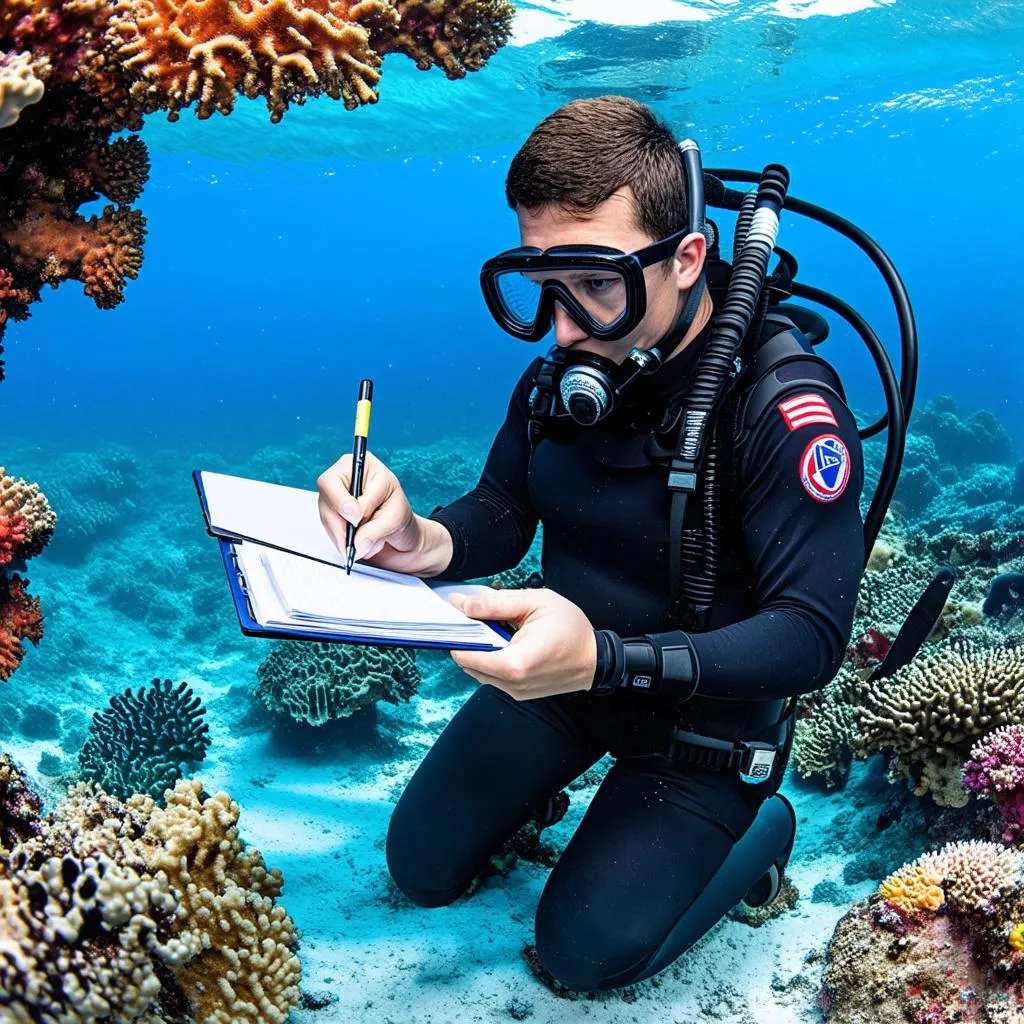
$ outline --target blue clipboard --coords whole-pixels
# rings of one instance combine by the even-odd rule
[[[195,470],[192,475],[199,497],[208,534],[217,540],[223,561],[231,594],[242,633],[248,636],[276,639],[315,640],[330,642],[426,649],[454,650],[458,649],[491,651],[498,650],[483,644],[468,643],[464,644],[421,640],[409,641],[397,638],[368,637],[360,634],[307,630],[297,630],[284,627],[266,627],[255,620],[244,576],[237,562],[234,545],[248,539],[227,533],[215,533],[210,526],[208,505],[199,470]],[[510,639],[511,633],[497,622],[486,622],[488,626],[504,639]]]

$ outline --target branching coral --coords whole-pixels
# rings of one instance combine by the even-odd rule
[[[1024,725],[1015,723],[1000,727],[976,744],[971,751],[971,757],[963,767],[963,782],[969,790],[993,797],[1004,823],[1003,842],[1018,843],[1024,836]]]
[[[281,1024],[299,1000],[300,965],[294,951],[298,936],[291,919],[277,901],[283,882],[279,871],[268,871],[259,852],[244,848],[237,831],[239,808],[225,793],[207,797],[199,782],[178,782],[164,809],[147,796],[133,796],[126,804],[80,783],[47,819],[38,821],[36,832],[0,854],[0,1019],[25,1024],[144,1020],[149,1024]]]
[[[185,682],[174,686],[171,681],[156,678],[149,688],[141,688],[136,695],[129,689],[111,699],[109,708],[93,717],[86,743],[78,758],[83,777],[97,783],[110,793],[122,799],[144,792],[159,801],[181,776],[183,764],[196,765],[203,761],[209,742],[208,727],[203,720],[205,709]]]
[[[397,31],[374,32],[373,44],[382,53],[401,52],[415,60],[418,68],[426,70],[433,66],[441,67],[449,79],[463,78],[468,71],[479,70],[510,37],[514,8],[505,0],[397,0],[396,4],[400,20]]]
[[[936,654],[917,659],[887,679],[873,685],[866,694],[859,715],[858,756],[880,749],[892,754],[890,778],[903,775],[911,780],[918,795],[930,790],[937,802],[945,806],[963,806],[968,799],[959,774],[974,742],[1001,726],[1024,720],[1024,648],[985,650],[966,643],[957,643]]]
[[[120,0],[111,26],[117,58],[123,67],[139,77],[130,90],[133,97],[146,110],[166,109],[173,121],[181,109],[195,102],[197,116],[205,119],[215,112],[230,114],[238,93],[251,99],[265,96],[272,121],[279,121],[290,104],[323,93],[343,101],[347,109],[376,101],[381,56],[370,47],[368,30],[360,22],[365,18],[385,35],[397,27],[397,14],[384,0],[364,0],[356,5],[343,0],[255,0],[245,5],[226,0]]]
[[[42,809],[42,801],[26,779],[22,771],[7,754],[0,754],[0,856],[19,842],[39,835],[43,831],[39,821]]]
[[[6,577],[0,573],[0,680],[6,681],[20,664],[25,652],[23,641],[27,639],[37,647],[43,637],[43,617],[39,599],[27,593],[26,588],[30,581],[15,574]]]
[[[37,75],[37,71],[44,72],[44,65],[34,63],[30,55],[26,53],[17,53],[0,57],[0,129],[7,128],[17,122],[23,109],[40,101],[43,97],[44,87],[43,83]]]
[[[297,721],[316,726],[351,715],[357,709],[384,700],[393,704],[408,700],[416,691],[421,680],[413,649],[367,645],[340,645],[323,642],[283,641],[277,645],[257,670],[258,682],[256,694],[269,710],[289,715]]]
[[[839,786],[846,780],[852,760],[857,726],[858,705],[868,690],[868,685],[854,670],[850,664],[844,662],[837,677],[818,693],[802,701],[796,722],[792,751],[792,765],[802,777],[820,776],[828,787]]]

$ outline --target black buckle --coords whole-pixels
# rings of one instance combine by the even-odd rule
[[[760,741],[741,741],[736,743],[694,733],[675,726],[672,732],[667,754],[671,759],[694,764],[714,770],[730,769],[735,768],[743,781],[753,784],[767,781],[772,775],[778,750],[776,745]]]

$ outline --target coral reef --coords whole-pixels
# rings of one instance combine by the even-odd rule
[[[942,462],[963,469],[978,463],[996,463],[1009,464],[1012,446],[1011,438],[990,410],[979,410],[964,418],[960,413],[957,400],[952,396],[943,394],[923,404],[914,412],[914,433],[930,437]]]
[[[927,792],[942,806],[964,806],[969,798],[960,774],[974,743],[1001,726],[1024,720],[1024,647],[988,650],[963,641],[949,645],[935,654],[920,657],[885,680],[872,685],[862,699],[858,715],[857,756],[881,749],[891,755],[890,778],[909,778],[917,795]]]
[[[155,678],[148,688],[140,687],[137,695],[128,689],[112,698],[107,709],[93,716],[87,741],[79,755],[81,777],[97,783],[107,792],[123,800],[141,792],[159,801],[181,776],[183,764],[194,766],[202,762],[209,744],[208,725],[202,720],[207,711],[185,682],[174,685],[171,681]]]
[[[819,777],[828,788],[839,786],[846,781],[854,754],[855,740],[858,733],[858,707],[868,692],[869,686],[848,662],[844,662],[834,680],[821,690],[799,701],[791,755],[791,765],[802,778]]]
[[[882,1024],[939,1024],[952,1021],[1021,1020],[1019,984],[1024,974],[1019,925],[1024,913],[1024,884],[1021,855],[994,842],[956,842],[923,855],[887,877],[869,899],[854,906],[838,924],[830,943],[819,1003],[828,1024],[857,1024],[868,1020]]]
[[[163,110],[172,121],[188,106],[201,118],[234,110],[236,96],[266,100],[271,122],[279,122],[291,104],[325,94],[351,108],[376,101],[384,53],[407,53],[421,69],[439,66],[450,79],[478,69],[509,39],[513,6],[506,0],[253,0],[15,0],[0,11],[0,344],[8,319],[24,320],[44,286],[77,279],[100,309],[122,302],[125,284],[139,274],[146,228],[144,215],[129,207],[140,195],[150,169],[145,146],[137,136],[110,141],[116,132],[141,130],[144,115]],[[78,207],[102,196],[111,201],[99,216],[80,217]]]
[[[238,806],[224,793],[206,796],[199,782],[179,781],[162,809],[149,797],[138,795],[123,803],[84,784],[76,785],[48,818],[38,818],[38,800],[32,805],[33,833],[21,835],[9,850],[0,849],[0,1019],[37,1024],[144,1019],[147,1024],[281,1024],[300,999],[296,928],[278,900],[283,882],[279,870],[268,871],[259,852],[245,849],[237,834]],[[8,761],[0,760],[1,781]]]
[[[331,644],[327,642],[281,641],[257,669],[258,683],[256,694],[267,709],[311,726],[321,726],[328,722],[350,716],[357,710],[383,700],[393,704],[408,700],[417,690],[421,680],[414,649],[370,645]]]

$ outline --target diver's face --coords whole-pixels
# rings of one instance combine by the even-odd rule
[[[644,272],[647,294],[646,315],[633,331],[622,339],[610,341],[593,338],[568,315],[559,301],[554,306],[554,334],[558,346],[576,351],[587,351],[621,362],[632,348],[648,349],[657,343],[671,327],[685,298],[682,293],[696,282],[704,262],[706,243],[702,235],[694,234],[683,239],[673,259],[647,267]],[[530,210],[520,207],[517,211],[522,245],[545,249],[562,245],[582,244],[608,246],[629,253],[658,240],[648,236],[636,223],[631,189],[625,186],[583,218],[552,204]]]

